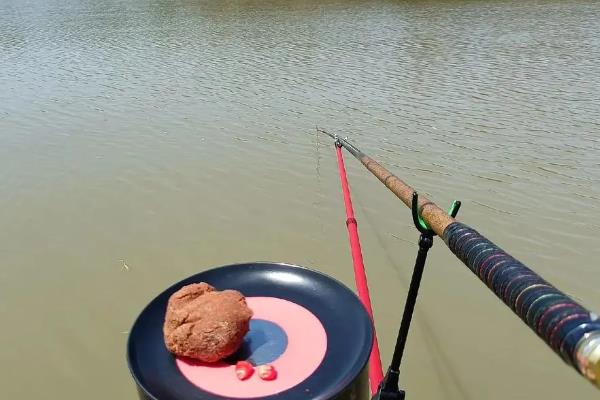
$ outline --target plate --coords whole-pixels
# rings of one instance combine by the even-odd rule
[[[292,264],[266,262],[256,262],[217,267],[194,275],[175,284],[160,294],[145,307],[136,320],[130,332],[127,351],[128,364],[141,396],[152,400],[202,400],[239,398],[288,399],[331,399],[351,385],[361,375],[368,361],[373,341],[373,328],[370,318],[356,295],[340,282],[320,272]],[[192,375],[182,367],[182,360],[175,357],[165,347],[162,329],[168,300],[171,295],[186,284],[205,282],[219,290],[236,289],[248,297],[263,301],[270,298],[279,303],[288,303],[299,309],[307,310],[324,330],[326,338],[323,342],[306,340],[296,341],[299,330],[289,327],[290,321],[297,320],[282,311],[266,313],[261,309],[259,314],[263,317],[250,324],[256,326],[274,324],[286,327],[289,342],[288,349],[301,342],[307,353],[322,352],[308,375],[282,389],[274,389],[272,394],[248,390],[248,397],[238,395],[232,396],[225,383],[222,390],[213,386],[207,389],[192,380]],[[290,350],[300,362],[307,357]],[[284,369],[276,381],[290,377],[282,375]],[[245,384],[241,381],[234,384]]]

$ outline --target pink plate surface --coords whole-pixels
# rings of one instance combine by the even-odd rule
[[[288,338],[288,344],[286,349],[280,357],[271,363],[279,373],[275,381],[262,381],[255,372],[249,380],[241,381],[235,376],[235,366],[220,362],[213,364],[202,363],[180,358],[176,358],[176,363],[181,373],[191,382],[202,390],[221,396],[231,398],[241,398],[262,397],[276,394],[291,388],[301,383],[311,375],[320,365],[325,355],[327,347],[327,335],[319,319],[307,309],[295,303],[275,297],[246,297],[247,303],[254,313],[253,318],[270,321],[280,326],[285,332]]]

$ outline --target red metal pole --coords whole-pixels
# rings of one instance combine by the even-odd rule
[[[336,149],[338,165],[346,212],[346,223],[348,231],[353,262],[355,279],[359,298],[373,321],[373,315],[368,286],[363,260],[356,219],[355,218],[346,173],[341,146],[336,144]],[[369,361],[369,377],[371,393],[373,396],[377,391],[379,385],[383,379],[383,373],[377,336],[375,333],[373,347]]]

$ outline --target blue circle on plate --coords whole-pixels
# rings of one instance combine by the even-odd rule
[[[280,357],[286,350],[288,343],[288,337],[284,330],[278,325],[268,320],[256,319],[250,320],[249,332],[246,335],[243,343],[238,351],[226,360],[233,365],[238,361],[243,360],[248,361],[254,365],[261,365],[271,363]]]

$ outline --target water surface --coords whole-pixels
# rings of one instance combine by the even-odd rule
[[[600,3],[593,1],[305,1],[0,0],[0,318],[3,323],[0,377],[1,398],[94,399],[136,398],[125,360],[125,343],[132,321],[147,302],[171,283],[212,266],[256,260],[284,261],[317,268],[354,287],[334,152],[327,137],[315,135],[315,125],[348,136],[365,151],[443,207],[456,198],[464,202],[459,216],[589,308],[599,311],[600,155]],[[591,399],[598,392],[567,367],[437,240],[427,266],[402,371],[402,383],[410,399]],[[385,365],[389,362],[418,239],[407,209],[358,163],[348,157],[348,167]]]

